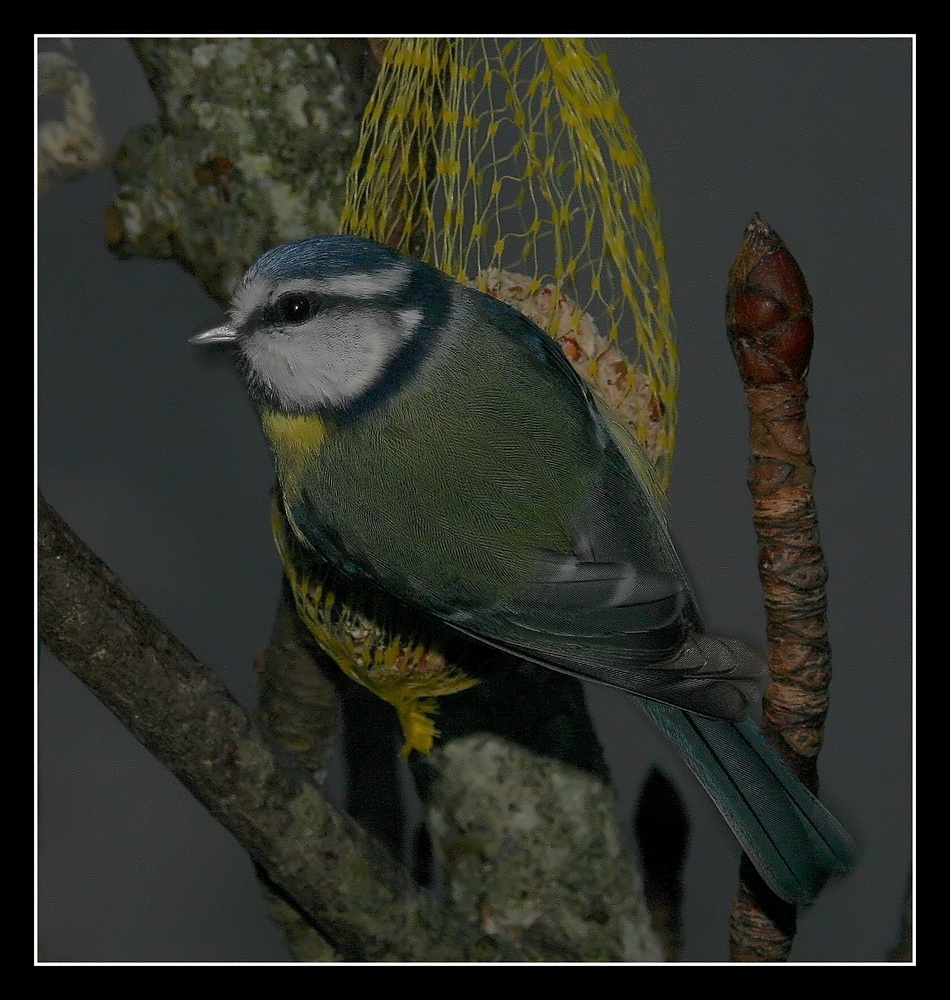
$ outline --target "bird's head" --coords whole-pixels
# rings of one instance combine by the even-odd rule
[[[446,322],[450,310],[452,282],[437,270],[383,245],[353,236],[329,235],[283,244],[264,254],[248,270],[234,294],[226,323],[190,338],[194,344],[234,344],[250,394],[257,404],[285,413],[342,411],[361,406],[404,378]]]

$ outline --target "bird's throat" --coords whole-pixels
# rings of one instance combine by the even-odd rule
[[[311,464],[322,449],[329,431],[327,420],[317,413],[297,414],[286,414],[271,410],[261,410],[262,425],[273,455],[279,479],[285,490],[292,484],[298,483],[305,467]]]

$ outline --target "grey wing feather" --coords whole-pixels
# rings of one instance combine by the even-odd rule
[[[630,563],[595,563],[546,552],[535,578],[513,599],[491,608],[448,619],[456,629],[529,660],[707,716],[739,720],[747,714],[749,702],[756,697],[765,668],[761,660],[739,642],[711,636],[699,631],[688,612],[690,599],[682,582],[672,574],[643,572]]]

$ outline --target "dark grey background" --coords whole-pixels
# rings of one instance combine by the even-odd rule
[[[830,567],[829,602],[835,677],[821,770],[823,799],[859,840],[864,855],[856,871],[802,916],[793,958],[805,962],[880,962],[895,941],[911,858],[912,832],[912,45],[911,39],[612,39],[605,43],[628,111],[650,164],[667,245],[682,362],[679,441],[670,496],[673,529],[711,628],[763,646],[763,624],[746,477],[746,413],[722,320],[725,279],[747,221],[756,210],[780,232],[808,278],[816,306],[817,339],[810,377],[810,417],[822,540]],[[267,527],[270,464],[254,418],[233,372],[187,345],[187,336],[220,317],[197,283],[173,264],[114,260],[103,246],[102,218],[114,186],[108,171],[55,189],[40,200],[38,233],[39,481],[48,498],[130,587],[194,652],[216,666],[245,705],[255,701],[252,661],[269,630],[280,572]],[[39,674],[38,731],[40,814],[38,898],[40,955],[46,961],[283,961],[287,956],[264,911],[248,860],[235,843],[54,659],[43,652]],[[648,766],[658,761],[679,779],[694,823],[689,867],[684,960],[723,961],[739,851],[710,803],[625,697],[591,688],[590,701],[603,730],[623,809],[628,810]],[[110,148],[155,113],[155,102],[125,41],[78,40],[75,54],[92,75]]]

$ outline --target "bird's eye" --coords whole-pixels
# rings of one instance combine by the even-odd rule
[[[306,295],[299,293],[288,293],[279,297],[274,305],[278,317],[282,322],[299,325],[310,319],[315,309],[315,303]]]

